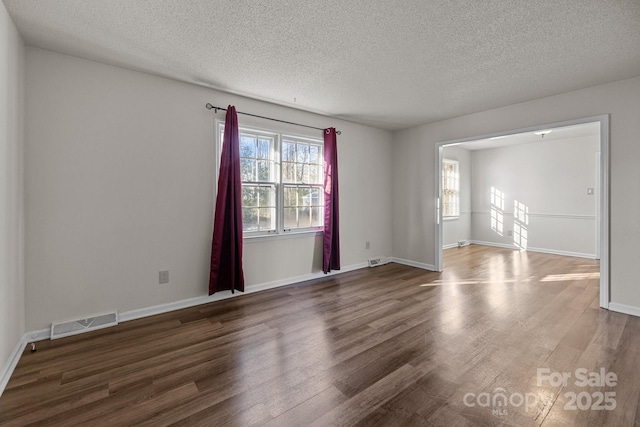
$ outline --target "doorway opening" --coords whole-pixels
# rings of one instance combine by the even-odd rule
[[[608,189],[609,171],[609,116],[604,115],[555,123],[450,141],[436,143],[436,232],[435,265],[437,271],[443,271],[444,227],[448,230],[447,247],[476,243],[526,251],[554,253],[566,255],[600,259],[600,307],[609,308],[609,193]],[[443,170],[443,161],[457,162],[455,170],[469,168],[469,159],[451,153],[473,152],[473,160],[486,169],[486,173],[479,173],[480,167],[474,170],[473,209],[469,200],[454,200],[453,196],[471,196],[456,193],[456,188],[465,188],[460,177]],[[591,153],[581,152],[581,156],[590,156],[583,177],[574,177],[576,171],[563,171],[563,156],[571,155],[570,143],[578,141],[588,141]],[[463,229],[468,225],[470,230],[475,227],[469,238],[450,241],[455,227]],[[558,142],[542,163],[535,163],[536,156],[541,156],[541,141],[550,148],[554,141]],[[565,178],[573,187],[568,197],[560,195],[557,191]],[[571,210],[579,205],[589,214],[577,214]],[[563,233],[576,239],[563,238]],[[549,208],[560,204],[560,209]],[[503,147],[509,150],[494,150]],[[552,199],[545,198],[547,192]],[[589,210],[584,206],[591,203]],[[522,183],[517,187],[514,181]]]

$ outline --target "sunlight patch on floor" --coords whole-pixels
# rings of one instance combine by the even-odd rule
[[[433,282],[418,285],[421,287],[444,286],[451,285],[463,285],[486,284],[505,284],[516,283],[529,282],[531,279],[522,279],[524,280],[516,279],[502,279],[500,280],[491,280],[485,281],[475,280],[471,280],[463,281],[465,280],[457,281],[437,280]]]
[[[549,275],[541,279],[541,282],[566,281],[569,281],[591,279],[600,279],[600,272],[595,272],[593,273],[571,273],[563,274]]]

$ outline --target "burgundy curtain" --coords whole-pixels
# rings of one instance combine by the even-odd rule
[[[244,281],[242,265],[243,238],[242,231],[242,207],[241,203],[242,189],[240,171],[239,129],[236,110],[234,106],[228,106],[226,116],[222,148],[215,213],[211,258],[209,290],[209,295],[221,290],[235,290],[244,291]]]
[[[323,271],[325,274],[329,272],[333,269],[340,270],[339,231],[338,170],[337,147],[336,131],[334,127],[324,130],[324,164],[325,168],[324,183],[324,222],[323,245]]]

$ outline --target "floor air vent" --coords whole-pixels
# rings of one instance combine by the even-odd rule
[[[52,323],[51,328],[51,339],[55,339],[78,334],[108,327],[118,325],[118,319],[117,312],[113,312],[97,315],[93,317],[63,322]]]
[[[369,267],[373,267],[387,263],[384,257],[378,257],[376,258],[372,258],[368,259],[368,263]]]

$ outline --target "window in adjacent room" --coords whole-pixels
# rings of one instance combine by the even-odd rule
[[[442,191],[443,201],[442,205],[443,209],[443,218],[457,218],[460,214],[459,179],[459,172],[458,161],[452,160],[444,159],[442,169]]]
[[[296,232],[321,230],[324,222],[323,163],[323,140],[298,136],[293,136],[277,132],[241,127],[240,132],[240,159],[241,163],[243,232],[245,237]],[[218,123],[219,148],[223,145],[224,123]]]

